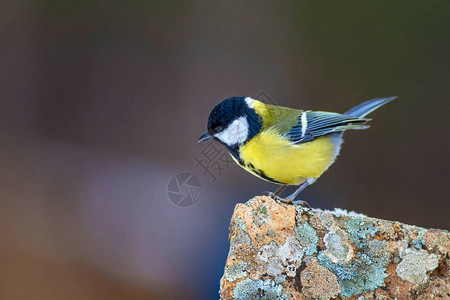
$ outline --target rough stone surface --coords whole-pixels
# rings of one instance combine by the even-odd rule
[[[323,299],[330,299],[337,296],[340,292],[340,288],[339,284],[337,280],[337,276],[329,270],[318,263],[314,262],[307,266],[300,274],[303,294],[308,297],[316,299],[318,298]]]
[[[450,233],[444,230],[426,229],[397,222],[376,219],[352,212],[348,213],[344,210],[325,211],[280,203],[268,197],[254,197],[245,204],[238,204],[235,208],[230,227],[230,249],[225,266],[225,271],[220,283],[220,299],[450,299]]]

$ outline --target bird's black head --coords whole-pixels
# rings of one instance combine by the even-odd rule
[[[219,104],[211,111],[208,121],[207,127],[210,134],[214,134],[223,131],[230,123],[239,118],[246,115],[250,109],[247,104],[244,97],[232,97],[225,100]]]
[[[235,147],[243,144],[260,132],[262,125],[262,121],[255,111],[251,106],[251,104],[254,100],[248,97],[231,97],[218,104],[212,111],[209,117],[207,127],[208,131],[201,137],[199,141],[207,140],[214,137],[229,147]]]

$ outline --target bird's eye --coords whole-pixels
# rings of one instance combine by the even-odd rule
[[[214,129],[216,131],[214,132],[218,132],[216,133],[223,131],[223,126],[218,126]]]

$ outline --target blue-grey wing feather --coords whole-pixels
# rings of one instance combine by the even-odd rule
[[[361,126],[361,123],[365,123],[369,119],[363,119],[344,115],[337,113],[314,111],[306,111],[298,117],[298,123],[288,132],[283,135],[288,137],[292,144],[303,143],[308,142],[325,135],[336,132],[344,131],[348,129],[360,129],[367,128],[367,126]]]

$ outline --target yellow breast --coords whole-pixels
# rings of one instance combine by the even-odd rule
[[[244,145],[240,147],[241,159],[244,163],[243,168],[257,176],[267,179],[267,177],[281,183],[296,185],[300,184],[308,178],[318,178],[334,161],[336,154],[335,147],[329,136],[324,136],[309,142],[295,145],[291,145],[287,139],[282,137],[276,131],[268,130],[260,133]]]

